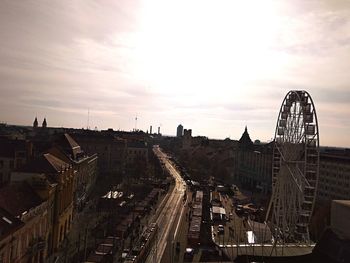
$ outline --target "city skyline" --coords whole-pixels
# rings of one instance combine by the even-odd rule
[[[0,3],[0,76],[1,82],[0,121],[12,124],[31,125],[37,115],[40,126],[45,116],[49,127],[87,127],[88,111],[90,128],[133,130],[137,116],[137,127],[145,131],[152,125],[155,132],[159,125],[163,134],[175,135],[177,124],[193,130],[193,135],[203,135],[212,138],[223,138],[239,139],[247,124],[252,140],[268,141],[273,138],[279,109],[285,95],[289,90],[300,89],[308,90],[314,101],[319,121],[321,145],[350,147],[350,140],[346,134],[349,130],[350,96],[348,69],[350,65],[350,4],[346,1],[289,1],[278,3],[274,1],[245,2],[219,1],[194,1],[190,3],[183,1],[122,1],[107,3],[88,1],[75,2],[65,1],[28,1],[24,2],[6,1]]]

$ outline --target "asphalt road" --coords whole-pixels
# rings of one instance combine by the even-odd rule
[[[156,222],[158,226],[158,233],[157,240],[151,252],[146,261],[147,262],[160,262],[165,253],[168,242],[172,242],[174,238],[174,232],[178,230],[179,224],[180,214],[184,212],[183,207],[184,207],[183,198],[186,189],[186,185],[184,181],[181,177],[179,173],[166,154],[162,152],[160,148],[154,147],[154,151],[156,155],[160,158],[163,163],[165,168],[175,180],[175,185],[165,198],[163,203],[159,206],[159,209],[156,213],[153,222]],[[171,255],[168,256],[172,257]]]

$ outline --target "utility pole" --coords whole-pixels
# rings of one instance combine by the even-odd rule
[[[88,112],[87,125],[87,130],[89,130],[89,109],[88,107]]]

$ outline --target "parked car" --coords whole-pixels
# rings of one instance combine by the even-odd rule
[[[224,226],[222,225],[218,225],[218,234],[223,234],[224,232]]]
[[[231,220],[233,217],[233,213],[231,211],[229,214],[228,220]]]
[[[239,216],[240,216],[244,215],[244,211],[243,207],[239,206],[237,206],[235,210],[235,213]]]
[[[251,203],[248,204],[243,206],[244,209],[251,213],[255,213],[257,210],[257,206]]]
[[[123,258],[121,259],[126,259],[126,258],[128,255],[130,251],[129,249],[124,249],[121,256]]]
[[[194,249],[192,248],[186,248],[185,252],[184,253],[184,262],[192,262],[194,254]]]

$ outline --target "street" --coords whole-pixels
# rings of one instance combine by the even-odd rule
[[[178,222],[181,217],[181,213],[183,213],[183,198],[186,189],[186,185],[176,168],[173,165],[167,156],[158,147],[154,147],[154,151],[157,156],[161,159],[164,164],[164,167],[174,179],[175,183],[174,187],[168,194],[165,198],[163,203],[160,206],[153,219],[153,222],[156,222],[158,226],[158,235],[157,240],[154,245],[146,261],[147,262],[160,262],[165,252],[168,242],[173,242],[174,232],[179,228]],[[166,256],[172,257],[172,254]]]

